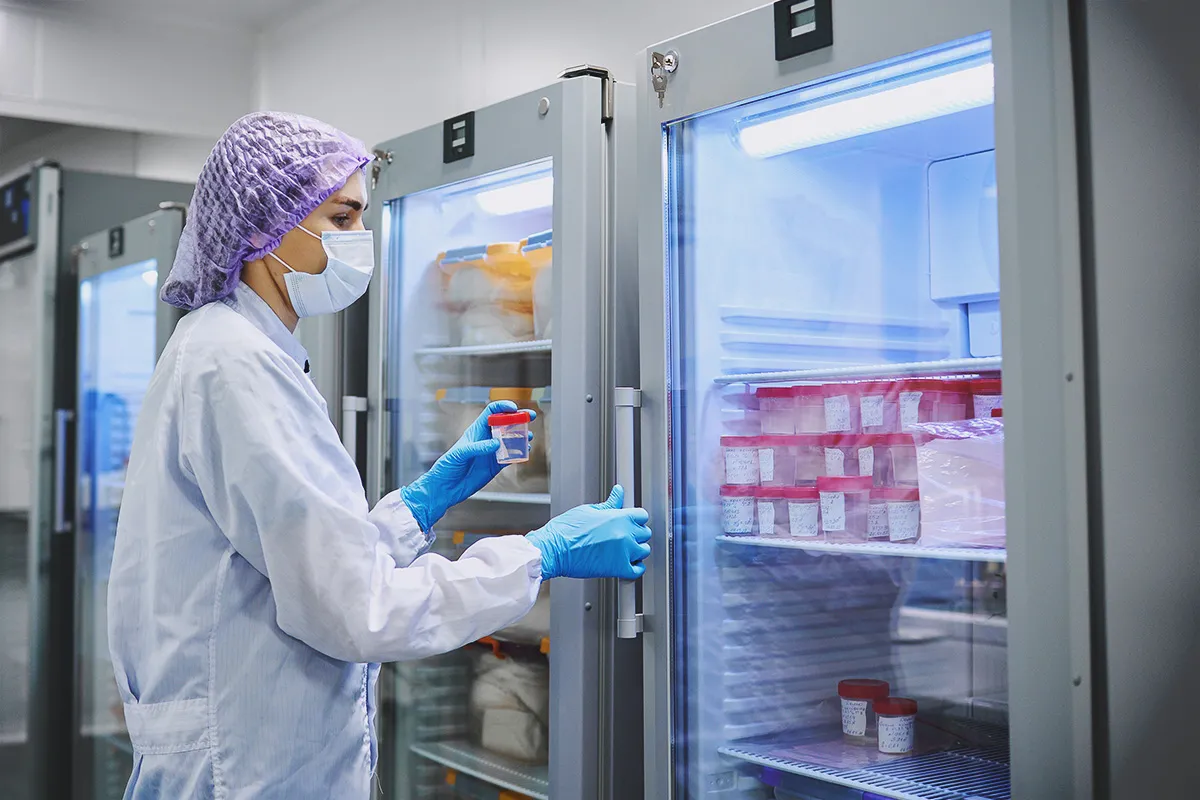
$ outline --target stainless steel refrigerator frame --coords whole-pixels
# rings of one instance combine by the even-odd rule
[[[384,408],[389,296],[389,230],[382,210],[394,199],[552,157],[555,193],[553,200],[555,329],[551,365],[554,387],[553,441],[556,453],[579,454],[555,459],[551,491],[552,513],[605,498],[614,474],[612,451],[614,389],[635,379],[637,366],[636,275],[632,189],[633,87],[616,83],[602,68],[579,68],[550,86],[474,111],[475,156],[443,164],[443,127],[440,123],[379,145],[368,225],[377,230],[379,274],[370,294],[367,413],[368,447],[367,492],[375,502],[385,491],[384,456],[389,438],[388,410]],[[641,737],[626,735],[639,726],[636,642],[616,642],[614,587],[605,582],[560,579],[553,587],[551,619],[552,651],[550,781],[555,798],[627,798],[640,789],[639,753]]]
[[[639,62],[639,242],[642,348],[642,497],[651,514],[654,553],[644,583],[645,646],[645,798],[674,798],[672,577],[669,436],[671,393],[667,347],[672,299],[666,217],[671,183],[664,171],[667,124],[887,59],[991,30],[995,68],[995,117],[1002,288],[1007,487],[1010,736],[1013,796],[1024,798],[1090,798],[1093,778],[1092,661],[1083,338],[1071,42],[1065,3],[1048,0],[920,0],[914,3],[863,0],[833,5],[833,46],[779,62],[775,60],[774,6],[768,5],[646,49]],[[664,74],[662,57],[674,53],[675,71]],[[661,106],[652,78],[666,79]]]

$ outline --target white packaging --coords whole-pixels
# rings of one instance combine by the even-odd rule
[[[512,657],[499,658],[490,652],[480,652],[475,663],[476,677],[471,689],[469,708],[473,736],[482,747],[512,758],[532,763],[545,763],[548,755],[549,691],[549,667],[545,661],[519,660]]]

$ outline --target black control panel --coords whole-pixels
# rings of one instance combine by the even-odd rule
[[[30,191],[32,176],[26,175],[0,188],[0,248],[29,237],[32,213]]]

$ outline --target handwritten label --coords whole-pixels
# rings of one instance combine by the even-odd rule
[[[889,536],[889,519],[888,504],[872,502],[868,508],[868,540],[887,540]]]
[[[817,502],[789,502],[789,525],[790,535],[795,538],[814,538],[819,535],[818,516],[819,507]]]
[[[840,532],[846,530],[845,495],[841,492],[820,492],[822,528],[825,532]]]
[[[756,485],[759,480],[758,470],[759,462],[758,454],[754,448],[725,448],[725,459],[726,483],[732,485]]]
[[[722,517],[723,531],[727,534],[749,534],[753,532],[754,514],[754,498],[727,497],[722,499]]]
[[[869,701],[853,699],[841,698],[842,721],[843,733],[849,736],[866,737]]]
[[[887,503],[887,523],[890,540],[894,542],[915,540],[919,537],[920,505],[918,501],[898,501]]]
[[[864,447],[858,449],[858,458],[859,468],[858,473],[860,477],[873,477],[874,473],[874,447]]]
[[[759,474],[763,483],[768,483],[774,481],[774,450],[771,448],[763,448],[758,451],[759,459]]]
[[[906,430],[919,423],[919,409],[923,392],[916,392],[902,392],[900,395],[900,407],[901,425],[902,429]]]
[[[775,519],[775,507],[774,502],[767,500],[758,502],[759,536],[770,536],[774,535]]]
[[[826,425],[827,431],[832,432],[847,431],[851,430],[851,423],[849,397],[845,395],[824,398]]]
[[[825,448],[825,476],[844,477],[844,466],[845,454],[840,448]]]
[[[883,410],[884,398],[881,394],[880,395],[864,396],[860,399],[860,409],[862,425],[864,429],[871,427],[882,427],[884,424],[884,414]]]
[[[897,754],[910,752],[914,746],[914,716],[879,716],[878,721],[878,748],[880,752]]]
[[[976,418],[990,419],[992,411],[997,408],[1001,408],[1003,404],[1003,399],[1001,395],[976,395],[974,398],[974,414]]]

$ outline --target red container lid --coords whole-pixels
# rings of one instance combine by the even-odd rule
[[[877,436],[877,443],[882,445],[895,446],[915,446],[915,441],[912,434],[894,433],[889,434],[881,434]]]
[[[720,497],[755,497],[760,488],[756,486],[746,486],[724,485],[720,487]]]
[[[873,679],[847,679],[838,682],[838,696],[850,699],[880,701],[887,699],[890,689],[889,684],[885,681]]]
[[[919,489],[907,487],[876,488],[872,492],[872,500],[879,499],[887,501],[911,501],[915,502],[920,500],[920,494]]]
[[[824,446],[828,434],[799,434],[789,438],[795,446],[802,447],[815,447]]]
[[[915,715],[918,710],[918,705],[916,701],[908,698],[896,697],[889,697],[882,699],[875,699],[873,706],[876,715],[899,716]]]
[[[1002,381],[999,379],[975,379],[970,382],[972,392],[977,395],[998,395],[1002,394]]]
[[[861,395],[862,385],[854,383],[844,383],[840,384],[827,384],[822,387],[824,396],[829,397],[846,396],[853,397]]]
[[[761,437],[737,436],[721,436],[720,443],[722,447],[737,448],[745,448],[757,446]]]
[[[755,495],[760,499],[784,499],[788,496],[785,493],[788,487],[759,487]]]
[[[888,381],[874,381],[858,384],[861,394],[866,395],[888,395],[892,393],[896,385],[896,382]]]
[[[791,447],[798,446],[799,442],[797,441],[798,437],[793,435],[769,435],[765,436],[757,437],[756,442],[757,446],[762,447]]]
[[[847,447],[851,446],[855,435],[842,433],[829,433],[818,435],[819,439],[819,444],[824,447]]]
[[[790,500],[819,500],[819,492],[817,488],[813,486],[804,486],[802,487],[782,487],[784,497]]]
[[[493,414],[488,417],[488,425],[492,427],[522,424],[528,424],[532,419],[531,414],[527,411],[518,411],[513,412]]]
[[[828,476],[819,476],[817,480],[817,490],[825,492],[843,492],[870,491],[873,487],[873,476],[840,477]]]
[[[896,391],[903,392],[917,391],[926,392],[942,392],[969,393],[968,383],[961,381],[952,381],[928,378],[899,380],[895,383]]]
[[[789,386],[784,387],[774,386],[768,386],[764,387],[758,387],[755,392],[756,396],[760,398],[766,397],[771,398],[790,398],[795,396],[793,392],[793,387]]]
[[[799,385],[791,387],[792,394],[796,397],[822,397],[824,394],[824,387],[820,385]]]
[[[991,410],[990,415],[993,418],[1003,418],[1003,408],[996,408]]]

